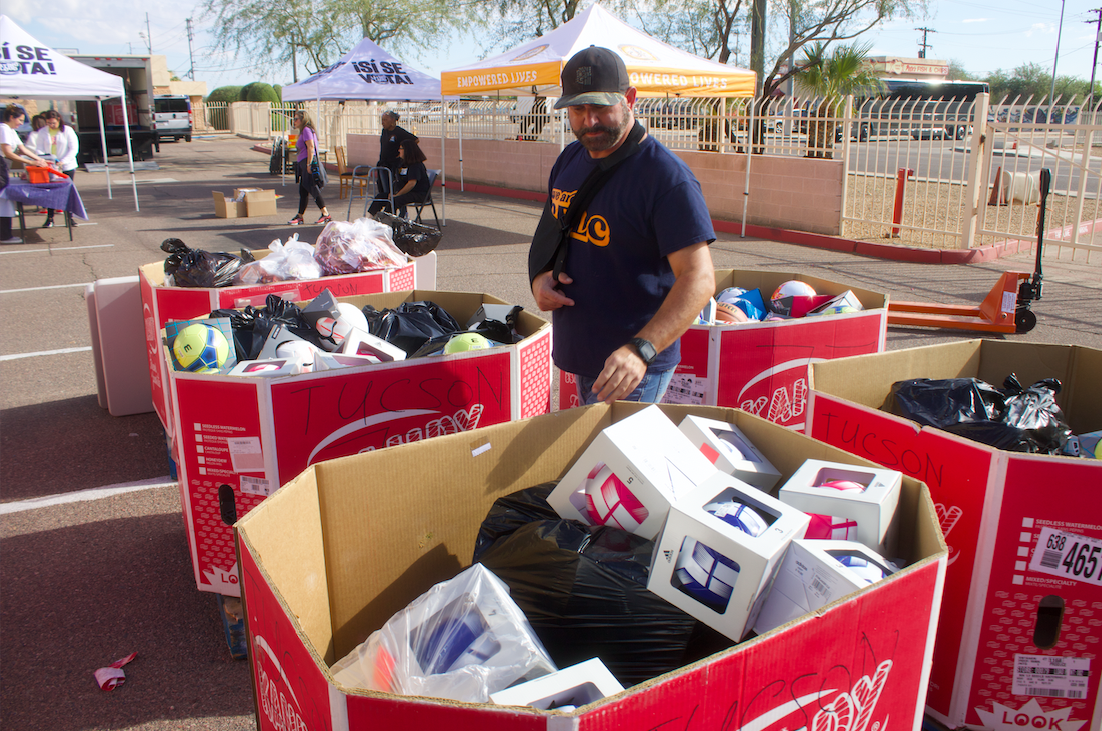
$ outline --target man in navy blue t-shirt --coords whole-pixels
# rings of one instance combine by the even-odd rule
[[[624,61],[610,50],[591,46],[572,57],[562,71],[563,95],[554,107],[567,107],[571,126],[579,141],[568,146],[556,161],[549,178],[549,202],[539,229],[552,230],[563,218],[592,170],[622,157],[585,209],[574,212],[564,254],[541,245],[538,231],[529,260],[532,291],[539,308],[553,313],[553,358],[558,368],[575,375],[582,403],[611,402],[618,399],[660,402],[680,359],[679,339],[714,293],[714,273],[708,245],[716,238],[700,186],[688,166],[652,137],[633,118],[636,89],[630,86]],[[562,270],[555,276],[556,257]]]

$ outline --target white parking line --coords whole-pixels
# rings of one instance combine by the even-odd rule
[[[57,505],[78,502],[93,501],[131,492],[168,487],[175,487],[177,483],[162,477],[148,480],[83,490],[75,492],[35,498],[7,503],[0,503],[0,515],[26,511]]]
[[[0,357],[0,361],[5,361],[32,357],[72,353],[90,351],[92,346],[79,347],[28,353],[4,355]]]
[[[0,251],[2,255],[48,252],[72,250],[80,250],[94,248],[100,248],[113,247],[113,244],[107,244],[105,245],[94,245],[67,247],[57,247],[50,249],[20,250],[16,250]],[[92,225],[91,223],[82,225]]]
[[[28,288],[5,290],[0,290],[0,294],[18,293],[25,292],[48,290],[54,289],[76,287],[86,287],[89,283],[80,283],[76,284],[57,285]]]

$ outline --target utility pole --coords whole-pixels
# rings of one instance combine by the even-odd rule
[[[1098,13],[1098,18],[1094,21],[1086,21],[1088,24],[1092,22],[1097,24],[1095,48],[1092,65],[1092,70],[1086,108],[1091,117],[1089,119],[1093,125],[1093,118],[1095,74],[1098,63],[1098,54],[1100,41],[1102,41],[1102,7],[1088,11]]]
[[[1053,66],[1052,79],[1049,98],[1049,112],[1047,117],[1047,121],[1051,121],[1052,111],[1054,105],[1055,87],[1056,71],[1059,54],[1059,50],[1062,33],[1062,26],[1064,14],[1064,10],[1066,5],[1066,0],[1061,0],[1061,5],[1060,24],[1058,28],[1058,34]]]
[[[193,82],[195,80],[194,67],[194,58],[192,46],[193,35],[192,26],[192,19],[187,17],[186,22],[187,37],[189,46],[189,51],[190,67],[188,75]]]
[[[919,52],[919,58],[923,59],[927,58],[927,49],[932,48],[932,46],[927,43],[927,33],[936,33],[936,30],[923,27],[914,30],[923,32],[922,44],[920,44],[921,48]]]
[[[152,55],[152,47],[151,34],[150,30],[149,15],[147,11],[146,16],[146,23],[147,27],[146,34],[147,44],[148,50],[150,55]]]
[[[767,6],[766,0],[753,0],[751,8],[751,69],[756,73],[756,86],[755,93],[760,94],[763,88]]]

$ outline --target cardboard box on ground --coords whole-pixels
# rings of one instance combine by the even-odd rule
[[[169,320],[186,320],[205,317],[214,310],[225,308],[242,308],[248,305],[262,307],[268,294],[276,294],[296,302],[310,301],[326,289],[341,297],[418,289],[434,290],[436,279],[436,253],[432,252],[425,256],[411,260],[407,266],[385,270],[374,270],[347,275],[326,277],[312,280],[295,280],[266,284],[211,288],[167,287],[164,282],[164,261],[154,262],[138,268],[153,406],[167,432],[171,437],[173,420],[170,410],[167,373],[171,368],[170,362],[164,360],[161,344],[161,332]],[[252,252],[257,260],[272,253],[267,249]]]
[[[808,430],[812,436],[927,482],[950,550],[927,707],[932,716],[949,726],[1002,729],[1033,727],[1073,729],[1102,728],[1099,645],[1102,637],[1102,462],[1086,458],[1007,452],[890,414],[892,383],[910,379],[979,378],[997,387],[1013,372],[1025,387],[1044,378],[1058,378],[1064,386],[1056,398],[1075,434],[1102,429],[1102,351],[1086,347],[973,340],[814,364]]]
[[[260,728],[408,730],[412,724],[421,728],[478,729],[547,729],[564,720],[559,712],[461,703],[352,690],[333,685],[327,669],[433,584],[451,578],[469,563],[478,530],[494,500],[523,488],[561,478],[603,428],[641,410],[642,405],[619,403],[570,410],[314,465],[238,522],[235,531],[241,571]],[[692,719],[692,728],[720,728],[729,725],[800,728],[860,713],[871,729],[888,721],[917,728],[921,714],[946,556],[932,503],[923,484],[904,477],[900,502],[900,549],[909,566],[901,572],[774,631],[580,709],[571,729],[652,729]],[[807,457],[869,465],[839,450],[744,413],[715,407],[662,406],[675,423],[688,413],[734,423],[784,476],[791,476]]]
[[[232,198],[219,191],[212,191],[215,213],[217,218],[236,218],[273,216],[277,214],[277,198],[274,190],[252,189],[235,189]]]
[[[180,476],[181,502],[198,589],[236,596],[240,590],[231,526],[270,494],[312,464],[329,459],[550,412],[551,387],[550,324],[535,315],[521,311],[517,329],[524,339],[514,344],[444,356],[436,356],[273,378],[185,372],[172,369],[167,348],[160,348],[166,371],[174,451]],[[404,302],[433,301],[463,324],[486,304],[507,304],[487,294],[414,290],[339,299],[360,308],[393,309]]]
[[[886,340],[888,295],[794,272],[716,270],[716,293],[735,286],[749,290],[760,289],[766,302],[779,285],[790,280],[801,280],[811,285],[818,293],[837,295],[852,289],[865,310],[853,313],[793,318],[789,320],[722,325],[693,325],[681,338],[681,358],[663,402],[668,403],[715,405],[739,408],[790,428],[803,428],[807,397],[808,366],[814,361],[884,351]],[[579,404],[573,375],[560,372],[559,408],[570,408]]]

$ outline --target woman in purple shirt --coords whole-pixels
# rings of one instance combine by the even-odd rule
[[[332,220],[328,212],[320,190],[315,183],[309,167],[316,153],[317,145],[317,135],[311,118],[306,110],[297,110],[294,117],[294,127],[299,131],[297,146],[298,152],[295,167],[295,177],[299,185],[300,201],[297,215],[288,222],[291,226],[304,223],[304,216],[311,194],[322,213],[315,224],[325,224]]]

